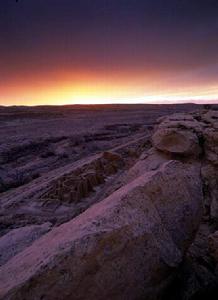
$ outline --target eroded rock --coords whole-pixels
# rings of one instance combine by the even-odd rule
[[[15,229],[11,230],[11,231],[0,238],[0,266],[4,264],[14,256],[29,246],[36,240],[51,229],[51,222],[50,224],[49,222],[41,225],[33,225],[22,227]]]
[[[218,231],[215,232],[209,236],[209,245],[210,253],[215,260],[215,261],[218,266]]]
[[[210,129],[206,129],[203,134],[204,138],[204,148],[207,161],[208,160],[213,164],[217,166],[218,164],[218,128],[217,130],[213,128],[208,128]]]
[[[77,299],[139,299],[143,297],[155,300],[172,279],[173,271],[181,262],[184,254],[194,237],[200,221],[202,212],[202,193],[199,168],[195,166],[190,166],[174,161],[167,162],[157,171],[145,173],[132,182],[116,191],[103,201],[93,206],[70,222],[64,224],[45,235],[13,258],[0,269],[0,295],[1,299],[15,300],[32,299],[58,300]]]
[[[198,161],[202,164],[201,170],[204,192],[205,212],[212,220],[218,220],[218,192],[217,183],[218,173],[217,169],[218,161],[218,111],[199,111],[191,114],[175,114],[161,119],[152,137],[152,143],[154,148],[158,151],[176,159],[188,159],[190,163]]]
[[[169,122],[165,121],[162,125],[162,122],[152,137],[152,142],[154,147],[158,150],[167,153],[171,154],[175,154],[183,156],[191,156],[198,157],[202,150],[199,144],[199,139],[197,135],[194,131],[190,130],[191,126],[186,127],[183,123],[183,127],[179,122],[173,120],[169,120]]]

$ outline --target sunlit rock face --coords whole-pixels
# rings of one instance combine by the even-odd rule
[[[15,257],[1,268],[1,299],[94,299],[138,299],[145,296],[149,299],[156,299],[172,279],[173,270],[181,263],[184,254],[193,239],[201,218],[202,210],[202,195],[199,169],[191,166],[185,166],[180,162],[170,161],[162,165],[159,170],[145,173],[127,185],[122,187],[100,203],[93,206],[73,220],[54,229]]]

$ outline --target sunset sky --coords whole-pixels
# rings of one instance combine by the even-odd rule
[[[154,102],[161,103],[185,101],[191,102],[217,102],[218,98],[218,0],[76,0],[8,0],[0,0],[0,105],[72,104],[79,103],[149,103]]]

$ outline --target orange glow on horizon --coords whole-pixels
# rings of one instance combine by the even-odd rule
[[[132,77],[122,74],[113,74],[101,76],[85,72],[77,72],[77,76],[69,73],[62,74],[58,76],[48,76],[29,76],[28,82],[21,78],[14,78],[14,81],[6,83],[0,87],[1,91],[0,100],[0,105],[53,105],[76,104],[97,104],[120,103],[157,103],[172,102],[174,103],[182,101],[187,102],[216,101],[218,98],[218,84],[207,84],[180,82],[166,78],[163,79],[160,75],[147,76],[140,74],[137,77],[134,73]]]

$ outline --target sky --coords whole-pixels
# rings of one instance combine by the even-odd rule
[[[4,0],[0,0],[0,105],[76,104],[113,103],[149,103],[188,102],[218,102],[218,0],[76,0]]]

